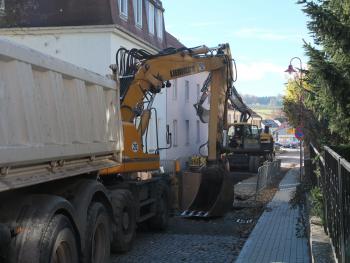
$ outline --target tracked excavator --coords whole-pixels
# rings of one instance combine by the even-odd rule
[[[143,50],[132,49],[128,50],[123,48],[119,49],[116,55],[116,64],[111,66],[115,79],[120,81],[121,93],[121,112],[123,124],[124,140],[123,164],[101,171],[101,175],[106,176],[121,173],[133,173],[143,171],[154,171],[160,168],[159,154],[160,148],[157,141],[157,150],[153,153],[148,153],[147,146],[147,140],[149,125],[152,113],[156,115],[156,110],[152,106],[155,97],[162,89],[171,86],[169,80],[175,79],[204,72],[209,72],[211,89],[210,104],[210,111],[206,117],[208,124],[208,148],[207,165],[201,171],[201,182],[197,195],[187,210],[183,215],[187,217],[212,217],[221,216],[231,207],[233,199],[233,182],[225,166],[224,158],[222,154],[224,135],[224,131],[227,125],[227,107],[228,99],[232,91],[233,73],[233,65],[229,44],[223,44],[213,48],[202,46],[191,48],[170,48],[162,51],[158,54],[153,55]],[[199,116],[203,119],[205,109],[201,105],[197,105],[196,109]],[[171,135],[167,126],[167,143],[171,146]],[[205,97],[208,90],[202,89]]]

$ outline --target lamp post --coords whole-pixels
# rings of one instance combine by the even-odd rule
[[[284,71],[290,74],[297,73],[297,70],[295,70],[292,64],[293,60],[297,59],[300,63],[300,67],[298,70],[300,74],[298,77],[300,82],[299,86],[301,90],[299,98],[300,111],[299,118],[299,125],[298,129],[297,129],[299,133],[298,137],[300,144],[300,182],[302,182],[302,174],[303,160],[302,162],[303,154],[302,150],[303,134],[303,120],[302,115],[303,111],[302,107],[303,103],[303,87],[302,72],[303,74],[302,62],[300,58],[298,57],[293,57],[290,61],[288,68]],[[296,78],[295,81],[297,82]],[[298,134],[297,132],[296,135]]]

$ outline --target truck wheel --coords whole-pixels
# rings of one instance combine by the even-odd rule
[[[47,226],[46,230],[42,237],[41,244],[41,251],[40,262],[47,263],[51,262],[58,263],[72,263],[79,262],[79,257],[77,241],[75,232],[69,219],[65,216],[60,214],[54,216]]]
[[[136,226],[136,205],[132,193],[128,190],[118,189],[120,190],[115,190],[112,194],[112,204],[115,210],[114,214],[116,223],[116,227],[113,236],[113,240],[111,246],[113,252],[125,252],[131,249],[133,241],[135,236]]]
[[[85,239],[85,249],[84,262],[89,263],[102,263],[109,262],[110,254],[110,221],[109,216],[103,204],[97,202],[93,202],[90,206],[88,211],[87,220],[87,225]]]
[[[148,222],[148,225],[151,229],[159,231],[165,230],[168,226],[169,216],[169,188],[162,182],[160,182],[157,187],[156,214],[155,216],[151,218]]]

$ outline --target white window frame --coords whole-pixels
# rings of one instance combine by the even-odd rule
[[[148,14],[148,18],[147,23],[148,21],[148,29],[150,34],[154,35],[155,33],[155,8],[154,4],[152,4],[149,0],[148,2],[147,12]]]
[[[201,92],[200,84],[197,84],[197,102],[199,102],[200,98],[200,90]]]
[[[198,119],[196,122],[196,126],[197,140],[196,138],[197,145],[200,141],[200,122]]]
[[[121,17],[126,19],[128,16],[128,0],[118,0],[119,8],[120,15]],[[124,11],[122,8],[124,5]],[[123,6],[121,5],[124,4]]]
[[[157,9],[156,12],[156,23],[157,35],[158,39],[162,40],[163,38],[163,13],[161,9]]]
[[[172,133],[173,141],[173,146],[176,147],[178,146],[178,123],[176,119],[174,119],[173,122],[173,135]]]
[[[134,8],[135,25],[139,27],[140,28],[142,28],[143,12],[142,0],[133,0]]]
[[[190,122],[189,120],[185,120],[185,133],[186,133],[185,135],[186,141],[185,145],[188,146],[190,143]]]
[[[190,84],[188,80],[185,80],[185,101],[188,102],[189,102],[190,96]]]
[[[175,79],[173,83],[173,100],[177,100],[178,91],[177,86],[178,86],[177,83],[177,79]]]
[[[0,0],[0,12],[2,15],[5,11],[5,0]]]

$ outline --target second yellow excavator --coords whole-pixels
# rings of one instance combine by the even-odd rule
[[[117,64],[111,66],[115,79],[120,81],[121,91],[121,111],[123,123],[124,143],[123,161],[121,165],[101,171],[101,176],[107,175],[131,173],[147,171],[155,171],[160,168],[159,151],[161,150],[158,144],[155,153],[148,153],[147,148],[143,143],[143,136],[147,135],[151,115],[153,110],[152,104],[156,95],[163,88],[171,86],[169,80],[204,72],[210,72],[210,109],[208,119],[208,148],[207,165],[201,171],[202,178],[198,193],[187,211],[182,215],[193,217],[210,217],[221,216],[232,206],[233,198],[233,183],[226,166],[223,150],[224,132],[227,126],[227,105],[233,84],[233,65],[229,44],[223,44],[213,48],[202,46],[191,48],[182,48],[178,49],[170,48],[162,51],[158,54],[153,55],[143,50],[132,49],[128,50],[123,48],[118,51],[116,57]],[[171,135],[168,128],[167,142],[171,145]],[[197,112],[201,110],[197,107]]]

